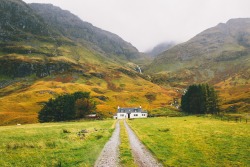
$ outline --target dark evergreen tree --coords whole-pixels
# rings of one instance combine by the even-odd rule
[[[85,104],[85,106],[90,107],[91,105],[91,109],[95,108],[95,104],[94,106],[92,105],[96,103],[93,103],[90,99],[90,93],[88,92],[76,92],[72,94],[61,95],[59,96],[55,99],[51,99],[47,102],[46,102],[44,106],[41,110],[38,115],[38,118],[40,122],[52,122],[63,121],[72,120],[78,118],[83,118],[79,116],[78,108],[80,107],[76,105],[76,101],[79,99],[84,100]],[[88,112],[86,113],[88,113],[93,110],[90,110],[88,107]],[[92,104],[87,104],[90,103]]]
[[[190,85],[186,93],[182,96],[181,101],[181,109],[185,112],[192,114],[217,114],[219,111],[219,107],[218,103],[219,103],[217,94],[213,87],[212,87],[207,84],[203,84],[199,85]]]

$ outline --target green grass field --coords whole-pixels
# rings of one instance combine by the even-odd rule
[[[0,142],[0,166],[65,166],[93,166],[105,143],[107,142],[113,131],[114,125],[114,120],[106,120],[104,121],[90,121],[78,122],[56,123],[37,124],[16,126],[6,126],[0,127],[0,135],[1,133]],[[88,133],[82,133],[78,136],[78,132],[85,129]]]
[[[210,118],[190,116],[191,117],[156,118],[128,120],[128,122],[140,139],[165,166],[246,166],[250,165],[250,124],[243,123],[227,122]]]

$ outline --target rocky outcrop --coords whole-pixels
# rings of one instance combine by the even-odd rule
[[[45,77],[52,74],[61,73],[74,70],[71,64],[63,62],[47,62],[43,61],[39,62],[29,62],[16,59],[0,59],[0,65],[1,63],[0,70],[0,75],[2,75],[14,78],[19,77],[25,77],[34,74],[38,77]]]

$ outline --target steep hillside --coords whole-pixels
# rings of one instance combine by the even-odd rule
[[[182,44],[176,46],[170,49],[163,53],[158,57],[154,61],[149,68],[149,71],[158,72],[166,71],[167,72],[175,72],[184,69],[189,69],[202,67],[202,69],[208,69],[211,77],[207,76],[203,77],[206,79],[215,77],[217,73],[224,72],[228,71],[228,67],[223,65],[232,64],[234,66],[238,66],[234,63],[237,62],[241,64],[241,67],[243,70],[241,62],[246,65],[243,67],[249,68],[248,64],[249,60],[250,46],[250,19],[233,19],[224,24],[220,24],[215,27],[209,29],[199,34],[190,40]],[[218,68],[221,64],[223,67]]]
[[[58,36],[58,33],[49,28],[47,24],[26,4],[22,1],[14,0],[1,0],[0,7],[0,15],[1,13],[0,22],[1,22],[0,35],[1,42],[17,41],[22,40],[26,40],[30,37],[35,38],[33,37],[45,36],[47,37]]]
[[[107,54],[123,56],[128,59],[132,59],[139,58],[140,55],[137,49],[129,43],[124,40],[118,36],[114,34],[93,26],[92,24],[83,21],[79,18],[68,11],[63,10],[50,4],[36,4],[34,3],[29,6],[36,11],[45,21],[55,29],[59,31],[64,35],[75,41],[87,43],[90,44],[87,46],[93,47],[93,49],[103,52]]]
[[[147,69],[148,73],[157,73],[153,78],[154,82],[161,83],[169,83],[178,87],[186,87],[187,85],[195,83],[208,82],[212,84],[220,84],[217,88],[223,92],[228,92],[229,89],[232,89],[234,93],[230,93],[231,97],[229,96],[223,100],[223,104],[228,104],[227,108],[236,106],[236,100],[232,97],[237,94],[242,97],[237,101],[242,101],[240,107],[237,102],[238,109],[245,105],[245,109],[239,111],[247,111],[246,107],[250,107],[249,102],[250,96],[249,91],[250,87],[249,83],[250,79],[250,19],[245,19],[233,19],[224,24],[219,24],[215,27],[206,30],[184,43],[176,46],[159,55]],[[245,87],[245,92],[240,88]],[[225,93],[220,95],[224,97]]]
[[[48,7],[48,11],[43,13],[47,15],[42,17],[42,10],[41,8],[38,15],[34,9],[19,0],[2,0],[0,4],[1,19],[0,26],[0,65],[0,125],[37,122],[37,113],[42,107],[45,101],[64,93],[71,93],[77,91],[89,91],[97,103],[98,111],[110,118],[116,110],[117,106],[142,106],[146,109],[150,110],[155,108],[164,107],[172,100],[169,94],[173,90],[167,90],[144,79],[145,77],[133,69],[136,65],[126,60],[136,57],[137,50],[119,37],[110,33],[94,27],[91,24],[83,22],[80,19],[66,11],[50,5],[41,5],[42,8]],[[53,23],[53,20],[58,20],[57,24]]]
[[[36,45],[36,41],[39,41],[39,43],[49,43],[55,46],[59,44],[57,43],[63,42],[67,43],[68,42],[58,31],[54,30],[37,14],[26,4],[20,0],[1,0],[0,7],[0,16],[1,14],[0,21],[0,57],[2,53],[24,53],[26,54],[34,52],[44,55],[50,55],[50,53],[38,45]]]

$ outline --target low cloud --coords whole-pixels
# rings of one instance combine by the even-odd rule
[[[30,3],[34,2],[39,3],[51,3],[62,8],[63,9],[68,10],[77,15],[84,21],[89,22],[98,27],[114,33],[120,36],[125,40],[131,43],[141,51],[144,51],[163,41],[175,41],[182,42],[186,41],[200,32],[206,29],[216,25],[221,22],[225,22],[232,18],[243,18],[250,17],[250,12],[249,8],[250,4],[249,0],[188,0],[115,0],[69,0],[24,0],[25,2]]]

